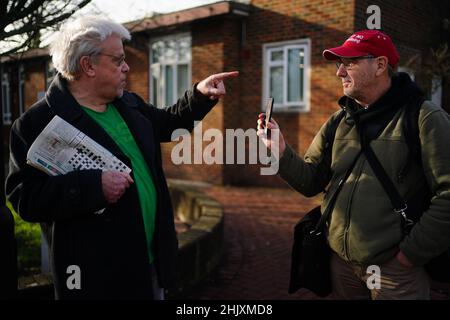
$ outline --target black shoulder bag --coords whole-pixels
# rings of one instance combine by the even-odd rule
[[[360,151],[332,194],[329,202],[323,214],[321,214],[321,207],[317,206],[306,214],[294,227],[294,240],[291,257],[291,270],[289,287],[288,292],[292,294],[302,287],[310,290],[319,296],[324,297],[330,294],[332,290],[331,282],[330,261],[331,250],[327,242],[326,235],[326,224],[331,214],[337,197],[344,183],[347,179],[352,171],[362,151]],[[334,140],[334,135],[338,124],[345,114],[343,110],[332,126],[331,137],[327,137],[326,148],[325,152],[330,152],[331,146]]]
[[[419,220],[421,215],[427,210],[430,204],[431,194],[427,186],[425,186],[427,190],[419,190],[419,194],[413,197],[411,201],[408,204],[403,200],[394,184],[384,169],[370,146],[369,142],[365,142],[362,148],[365,155],[369,163],[377,178],[386,192],[393,206],[394,213],[401,215],[404,236],[408,234],[415,223]],[[425,266],[425,268],[432,280],[440,282],[450,282],[450,249],[448,249],[440,255],[430,260]]]

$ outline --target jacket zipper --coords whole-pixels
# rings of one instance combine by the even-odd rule
[[[348,261],[350,259],[348,251],[348,236],[350,223],[351,213],[351,208],[355,191],[362,173],[363,168],[365,163],[365,158],[361,158],[363,159],[357,170],[357,176],[354,183],[351,191],[347,208],[345,229],[344,230],[344,255]]]

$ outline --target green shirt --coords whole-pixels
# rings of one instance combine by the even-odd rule
[[[153,260],[152,240],[155,228],[155,220],[157,196],[155,187],[147,164],[127,125],[114,105],[109,103],[105,112],[97,112],[91,109],[82,106],[83,110],[90,116],[106,131],[119,147],[122,151],[131,161],[134,179],[137,189],[142,212],[150,262],[150,264]]]

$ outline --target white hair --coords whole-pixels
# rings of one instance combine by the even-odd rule
[[[52,57],[53,64],[57,71],[65,78],[69,80],[74,80],[80,69],[79,61],[82,56],[94,55],[100,53],[100,44],[108,37],[112,35],[117,35],[123,40],[131,40],[130,32],[120,24],[102,18],[91,16],[77,18],[77,19],[64,24],[56,35],[50,46],[50,53]]]

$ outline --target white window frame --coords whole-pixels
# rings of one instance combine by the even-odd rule
[[[261,103],[261,110],[265,111],[266,104],[269,97],[270,89],[270,67],[277,66],[283,66],[283,103],[274,103],[274,110],[278,112],[310,112],[310,83],[311,61],[311,40],[307,38],[288,41],[269,43],[263,45],[263,95]],[[304,55],[303,95],[303,101],[297,102],[287,102],[288,87],[287,82],[288,58],[287,51],[292,48],[299,48],[303,49]],[[270,53],[274,51],[281,51],[282,49],[284,58],[283,61],[278,61],[274,62],[270,61]]]
[[[153,101],[153,88],[154,82],[152,74],[152,68],[156,67],[160,70],[162,70],[161,66],[172,66],[174,71],[173,78],[173,100],[175,103],[178,99],[178,72],[174,70],[178,70],[178,65],[188,65],[188,80],[189,87],[192,82],[192,73],[191,69],[192,63],[192,38],[191,33],[187,32],[154,38],[151,39],[149,45],[149,100],[152,105],[162,108],[169,105],[166,101],[165,88],[165,75],[161,74],[158,80],[159,83],[157,84],[159,101]],[[153,43],[163,40],[175,40],[187,37],[189,37],[191,42],[190,51],[191,49],[190,60],[178,60],[178,56],[172,61],[167,61],[163,63],[152,63],[153,58],[152,47]]]
[[[10,76],[3,68],[1,74],[2,79],[1,83],[2,97],[2,124],[5,125],[10,125],[12,122],[11,104],[10,83]]]

